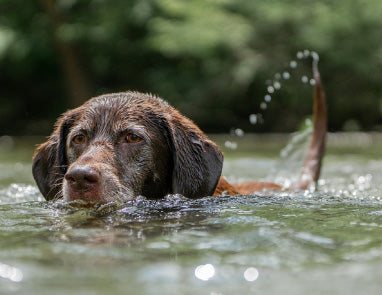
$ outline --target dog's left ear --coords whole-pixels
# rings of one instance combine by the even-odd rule
[[[208,196],[212,196],[219,180],[221,174],[223,162],[223,154],[214,142],[208,139],[206,135],[190,120],[181,115],[178,111],[174,110],[168,120],[170,139],[170,147],[172,151],[174,164],[172,178],[172,193],[177,194],[181,194],[189,198],[198,198]]]

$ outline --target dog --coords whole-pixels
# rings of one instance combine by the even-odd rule
[[[79,107],[66,112],[57,120],[54,131],[45,143],[41,144],[34,153],[32,168],[34,177],[39,189],[47,201],[62,198],[67,201],[81,200],[94,203],[125,202],[142,195],[149,199],[159,199],[169,194],[180,194],[189,198],[199,198],[210,196],[248,194],[266,189],[279,191],[282,187],[274,183],[252,182],[229,184],[222,175],[223,155],[218,146],[212,141],[191,121],[161,98],[152,95],[135,92],[124,92],[99,96],[91,99]],[[326,126],[326,110],[325,99],[317,66],[313,70],[315,80],[314,93],[314,126],[311,143],[298,180],[293,189],[305,189],[318,181],[325,148]]]

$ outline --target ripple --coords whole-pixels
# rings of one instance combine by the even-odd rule
[[[4,188],[0,189],[0,204],[8,204],[25,202],[36,201],[43,201],[44,199],[40,193],[37,187],[32,185],[20,184],[14,183]]]

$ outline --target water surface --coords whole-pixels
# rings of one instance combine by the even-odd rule
[[[191,200],[178,196],[171,196],[161,201],[148,201],[143,198],[124,204],[113,204],[85,209],[59,202],[44,202],[32,179],[30,159],[35,139],[29,140],[15,139],[11,146],[3,146],[0,154],[0,294],[257,294],[380,294],[382,286],[382,161],[378,154],[382,144],[379,136],[354,135],[349,137],[330,137],[330,145],[318,191],[263,193],[252,195]],[[250,138],[239,143],[238,151],[226,151],[224,174],[231,180],[268,179],[275,173],[272,167],[281,167],[276,163],[278,151],[285,143],[285,138]]]

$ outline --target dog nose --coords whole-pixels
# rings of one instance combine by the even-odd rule
[[[100,185],[100,175],[99,171],[90,165],[77,165],[72,167],[71,167],[65,175],[65,179],[73,190],[78,191],[88,191]]]

